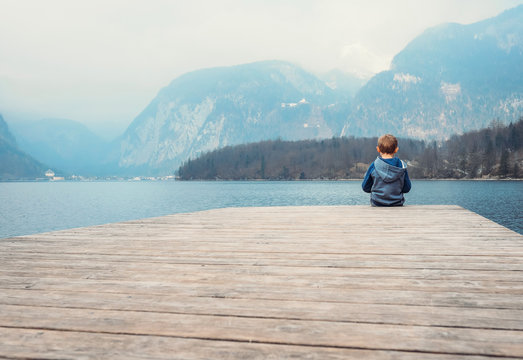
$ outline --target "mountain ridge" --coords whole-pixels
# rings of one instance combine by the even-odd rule
[[[14,132],[18,139],[20,147],[30,155],[47,164],[52,168],[68,174],[82,173],[86,175],[101,174],[99,170],[107,161],[108,156],[111,152],[109,143],[103,140],[92,132],[84,124],[69,119],[53,118],[46,118],[38,121],[19,123],[14,126]]]
[[[358,93],[353,103],[354,107],[341,135],[367,136],[376,135],[380,132],[393,132],[399,135],[430,139],[444,139],[452,134],[483,127],[495,118],[505,123],[516,120],[523,112],[523,37],[523,5],[506,11],[498,16],[468,25],[449,23],[430,28],[414,39],[394,57],[390,69],[374,76]]]
[[[42,164],[21,150],[18,146],[14,135],[10,132],[9,128],[2,115],[0,113],[0,181],[10,180],[31,179],[40,177],[44,177],[46,167]]]

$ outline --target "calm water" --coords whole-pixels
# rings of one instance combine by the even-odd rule
[[[135,219],[216,208],[246,206],[325,205],[352,205],[369,203],[369,195],[362,192],[359,181],[334,182],[84,182],[0,183],[0,238]],[[501,181],[414,181],[412,191],[406,195],[407,204],[456,204],[465,207],[518,232],[523,234],[523,182]]]

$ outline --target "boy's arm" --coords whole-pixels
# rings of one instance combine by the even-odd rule
[[[372,172],[374,168],[374,163],[372,163],[369,167],[365,175],[364,179],[362,183],[362,188],[364,192],[370,193],[372,188],[373,183],[373,179],[371,175]]]
[[[411,189],[411,182],[408,173],[407,169],[405,172],[405,174],[404,183],[402,191],[404,193],[408,193]]]

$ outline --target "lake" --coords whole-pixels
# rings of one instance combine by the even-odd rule
[[[369,195],[361,191],[361,181],[300,181],[278,182],[263,181],[227,182],[184,182],[166,181],[162,182],[8,182],[0,183],[0,238],[78,227],[186,212],[228,207],[260,206],[319,205],[357,205],[369,203]],[[412,191],[406,195],[406,204],[458,204],[518,232],[523,234],[523,181],[424,181],[414,180]],[[395,221],[391,218],[379,221]]]

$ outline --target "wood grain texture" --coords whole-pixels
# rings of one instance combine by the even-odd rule
[[[0,240],[0,358],[76,358],[275,359],[296,358],[319,359],[452,359],[523,358],[523,236],[458,206],[409,206],[391,209],[362,206],[227,208],[53,232]]]

